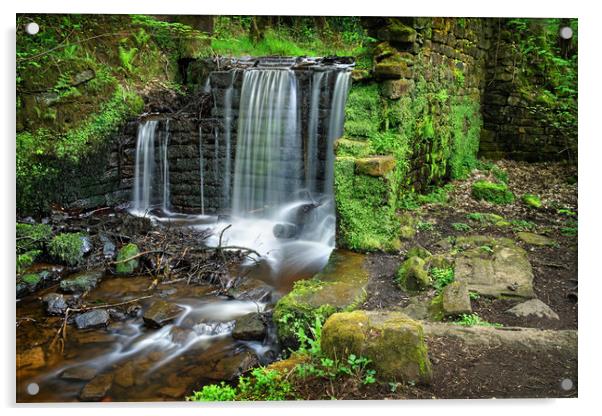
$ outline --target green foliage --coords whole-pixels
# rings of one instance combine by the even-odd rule
[[[447,184],[441,187],[432,188],[429,193],[423,194],[409,192],[403,195],[400,200],[399,205],[402,208],[408,210],[414,210],[426,204],[439,205],[446,205],[449,201],[450,197],[449,193],[453,190],[453,184]]]
[[[478,213],[474,212],[476,213],[471,213],[467,214],[467,219],[484,224],[496,224],[505,219],[501,216],[493,213]]]
[[[400,224],[395,212],[394,188],[390,187],[390,183],[384,178],[361,175],[355,175],[355,161],[350,158],[337,158],[335,162],[335,177],[336,201],[339,220],[340,239],[343,245],[351,249],[372,251],[376,250],[391,251],[399,248],[399,232]]]
[[[35,250],[43,250],[52,236],[52,229],[50,225],[44,224],[36,224],[16,223],[16,249],[18,254],[28,252]]]
[[[133,61],[137,54],[139,49],[135,47],[129,48],[125,47],[121,45],[119,47],[119,57],[122,65],[129,73],[134,72]]]
[[[472,229],[473,228],[469,225],[465,223],[452,223],[452,228],[457,231],[464,232],[470,232]]]
[[[511,220],[510,222],[511,228],[512,226],[513,231],[517,232],[526,231],[533,231],[537,228],[536,224],[530,221],[526,220]]]
[[[352,85],[347,100],[345,110],[345,134],[352,137],[368,137],[377,139],[373,145],[374,149],[378,154],[391,149],[386,145],[381,144],[383,137],[373,137],[378,134],[382,120],[381,110],[382,106],[377,84],[371,84],[366,86],[362,85]]]
[[[138,259],[130,259],[140,253],[137,245],[133,243],[129,243],[121,248],[118,252],[116,262],[116,274],[132,274],[138,266]]]
[[[290,383],[276,370],[269,370],[265,368],[256,368],[251,371],[250,377],[240,377],[238,387],[238,400],[271,401],[279,401],[286,400],[291,393],[292,387]]]
[[[26,252],[22,254],[17,254],[16,269],[17,274],[19,274],[24,270],[33,264],[37,258],[41,255],[42,251],[40,250],[32,250]]]
[[[501,327],[504,325],[497,323],[492,323],[482,320],[478,314],[474,313],[470,314],[462,314],[459,319],[454,323],[458,325],[467,326],[480,326],[497,327]]]
[[[450,119],[452,139],[452,149],[449,161],[452,179],[461,179],[466,178],[470,171],[476,167],[477,163],[477,153],[479,148],[480,134],[482,123],[479,103],[467,99],[452,103],[450,110]]]
[[[514,202],[514,195],[505,184],[499,184],[483,180],[479,180],[474,182],[472,186],[472,196],[477,200],[483,200],[497,204],[508,204]]]
[[[438,268],[434,267],[429,270],[429,272],[432,278],[433,283],[433,287],[438,291],[442,290],[444,287],[453,282],[455,277],[454,268],[451,267],[447,268]]]
[[[430,222],[427,222],[419,221],[416,226],[417,230],[424,232],[427,231],[432,231],[434,228],[434,224]]]
[[[476,300],[480,298],[480,296],[478,292],[471,292],[473,291],[469,292],[469,296],[470,300]]]
[[[203,386],[202,390],[193,392],[192,396],[185,397],[187,401],[232,401],[236,399],[236,389],[226,384],[222,381],[219,385],[213,384]]]
[[[82,233],[62,233],[55,236],[49,243],[48,248],[50,255],[59,261],[71,266],[77,265],[82,261],[83,257],[82,249],[83,247]]]

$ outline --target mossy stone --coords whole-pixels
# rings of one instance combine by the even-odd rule
[[[422,327],[420,323],[399,312],[355,311],[353,312],[333,314],[326,322],[322,330],[321,346],[324,353],[333,358],[343,360],[351,354],[366,357],[372,361],[371,366],[376,370],[376,377],[382,380],[427,384],[431,382],[432,371]]]
[[[124,261],[140,253],[137,244],[129,243],[121,248],[118,252],[116,262],[116,273],[123,275],[128,274],[132,274],[137,268],[139,263],[137,258],[132,260]]]
[[[402,288],[413,291],[423,290],[430,286],[432,282],[430,277],[426,269],[426,263],[422,258],[415,256],[407,259],[398,270],[397,275],[398,282]]]
[[[48,249],[50,254],[59,262],[72,266],[80,264],[83,260],[85,244],[84,236],[79,233],[62,233],[57,235],[50,241]]]
[[[377,177],[384,177],[395,169],[396,163],[394,156],[373,156],[365,158],[356,159],[355,163],[356,173],[366,175]]]
[[[418,257],[424,259],[426,259],[433,255],[430,252],[424,248],[420,246],[414,246],[408,250],[407,255],[408,258],[413,257]]]
[[[532,208],[534,208],[538,209],[542,207],[542,203],[541,199],[537,196],[532,194],[524,194],[521,199],[524,204]]]
[[[515,197],[513,193],[508,189],[507,185],[499,183],[495,183],[483,180],[480,180],[473,183],[472,188],[472,195],[475,200],[484,200],[496,204],[508,204],[514,202]]]
[[[527,232],[519,232],[517,235],[519,239],[526,243],[530,245],[539,246],[555,246],[556,242],[549,238],[538,234]]]
[[[34,287],[38,285],[39,284],[41,280],[41,276],[38,274],[34,273],[30,273],[25,275],[21,277],[21,280],[29,286]]]

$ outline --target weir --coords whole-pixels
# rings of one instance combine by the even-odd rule
[[[334,142],[343,134],[344,108],[351,81],[349,62],[340,63],[335,59],[304,61],[292,58],[261,58],[254,61],[241,61],[227,70],[213,71],[208,75],[204,90],[211,98],[211,114],[198,117],[198,126],[190,129],[190,137],[197,137],[197,146],[183,145],[195,139],[183,137],[180,131],[170,143],[170,118],[164,116],[152,117],[139,123],[136,150],[135,173],[131,213],[138,216],[149,216],[157,221],[183,220],[200,228],[212,227],[215,237],[212,243],[219,244],[217,236],[222,235],[222,243],[252,248],[258,252],[265,271],[274,279],[293,274],[298,278],[315,273],[324,265],[334,247],[336,223],[334,201]],[[182,194],[197,201],[194,207],[181,207]],[[180,183],[179,178],[189,180],[186,184]],[[291,256],[304,259],[290,260]]]

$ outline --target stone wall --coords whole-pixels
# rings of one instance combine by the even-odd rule
[[[508,19],[495,19],[493,26],[495,47],[490,48],[488,55],[482,111],[484,123],[481,135],[480,156],[491,159],[500,159],[505,158],[532,162],[554,160],[565,160],[576,156],[577,130],[567,135],[552,124],[551,120],[559,119],[552,112],[553,103],[537,88],[545,83],[544,74],[527,75],[521,67],[520,51],[517,45],[517,36],[508,26]],[[534,36],[531,32],[523,36]]]

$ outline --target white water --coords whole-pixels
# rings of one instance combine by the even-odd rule
[[[146,216],[149,210],[156,207],[160,207],[168,214],[170,206],[170,194],[168,153],[169,137],[169,121],[166,122],[165,132],[159,134],[158,147],[156,141],[158,120],[148,120],[140,123],[137,136],[134,182],[131,213],[138,216]]]

